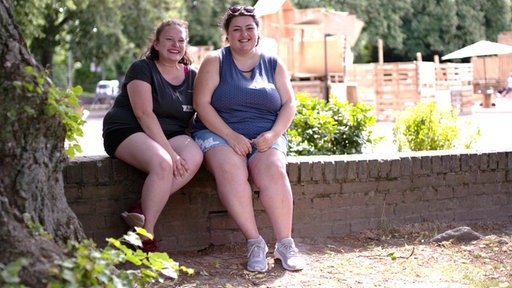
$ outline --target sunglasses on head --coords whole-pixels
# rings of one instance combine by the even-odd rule
[[[248,16],[254,15],[255,9],[254,7],[250,6],[232,6],[234,7],[230,7],[228,10],[231,15],[236,15],[234,16],[241,15],[250,15]]]

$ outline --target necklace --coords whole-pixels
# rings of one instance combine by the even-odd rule
[[[239,70],[243,73],[252,73],[254,69],[254,66],[252,69],[248,70],[243,70],[239,68]]]

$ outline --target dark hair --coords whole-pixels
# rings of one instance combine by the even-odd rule
[[[259,29],[259,20],[256,15],[253,7],[249,6],[234,6],[227,9],[226,13],[222,16],[220,25],[224,31],[226,35],[228,34],[228,30],[231,23],[234,18],[240,16],[248,16],[252,17],[255,24]],[[244,9],[245,7],[251,8],[252,13],[246,13]],[[232,13],[232,12],[234,8],[238,12],[236,13]]]
[[[164,29],[170,26],[176,26],[181,28],[185,30],[187,35],[187,43],[188,41],[188,22],[183,20],[175,19],[170,20],[166,20],[161,23],[157,28],[154,34],[153,40],[146,50],[143,55],[144,58],[156,61],[159,59],[159,52],[155,49],[153,45],[153,41],[157,40],[158,41],[161,34]],[[184,56],[177,62],[187,65],[191,65],[193,62],[192,58],[189,54],[186,46]]]

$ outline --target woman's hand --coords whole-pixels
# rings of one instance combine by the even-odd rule
[[[182,178],[186,176],[189,172],[190,171],[187,162],[177,154],[173,153],[176,155],[171,155],[173,166],[173,176],[176,178]]]
[[[277,139],[272,131],[267,131],[262,133],[261,133],[258,137],[252,140],[252,141],[259,152],[263,152],[271,148],[274,143]]]
[[[233,131],[227,138],[226,136],[226,140],[230,146],[238,155],[243,156],[244,156],[252,152],[252,148],[251,143],[253,142],[242,135]]]

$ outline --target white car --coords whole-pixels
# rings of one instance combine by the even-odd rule
[[[109,104],[113,103],[113,102],[119,93],[119,81],[117,80],[102,80],[97,83],[96,88],[96,96],[93,102],[93,104]]]

